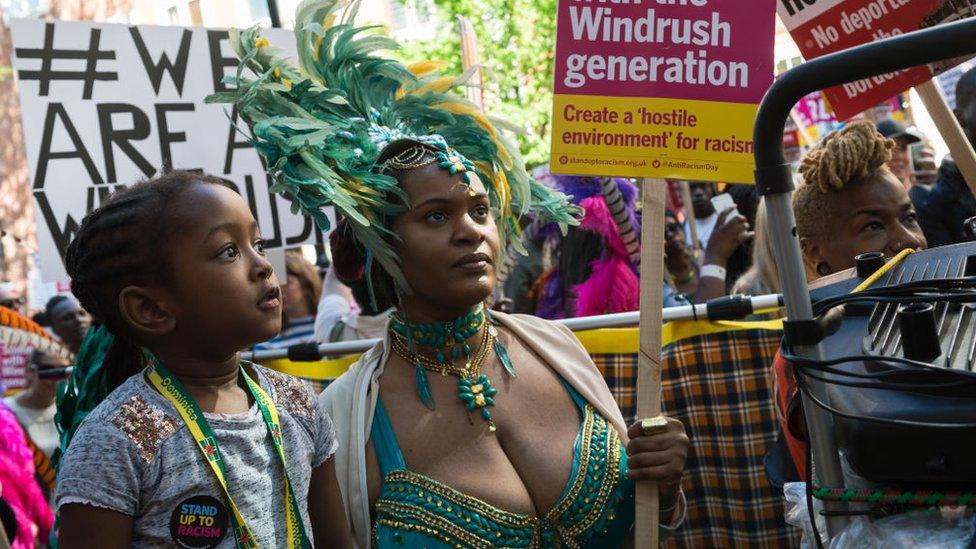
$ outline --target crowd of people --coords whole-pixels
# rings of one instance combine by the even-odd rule
[[[0,284],[0,306],[34,319],[65,352],[4,348],[4,373],[22,363],[24,381],[0,404],[0,532],[11,546],[356,547],[541,546],[617,547],[629,544],[642,525],[634,516],[635,486],[655,480],[660,501],[658,534],[666,537],[682,526],[688,506],[681,482],[691,445],[682,422],[664,415],[627,424],[606,382],[580,342],[554,319],[638,310],[641,213],[633,181],[528,174],[516,149],[489,120],[451,92],[458,82],[437,72],[434,63],[407,66],[369,51],[344,52],[368,63],[349,63],[340,47],[297,68],[260,51],[262,38],[250,30],[240,35],[238,56],[268,79],[236,81],[237,91],[224,94],[251,128],[260,151],[303,213],[324,224],[323,207],[333,206],[339,217],[319,266],[298,249],[286,251],[286,272],[275,274],[248,204],[220,178],[174,170],[122,189],[84,218],[65,258],[72,294],[52,297],[42,311],[28,311],[12,284]],[[927,138],[891,119],[853,122],[827,136],[803,157],[792,202],[807,276],[811,281],[851,268],[858,253],[920,249],[971,240],[976,198],[950,157],[938,167]],[[753,186],[694,181],[673,183],[676,193],[664,225],[664,306],[700,303],[732,293],[759,295],[779,292],[779,276],[768,238],[765,209]],[[239,353],[363,339],[381,340],[319,395],[301,380],[241,359]],[[796,384],[788,363],[778,356],[771,366],[784,441],[798,479],[805,474],[806,441]],[[958,81],[956,117],[976,148],[976,68]],[[340,25],[305,40],[348,42],[360,29]],[[336,6],[325,4],[299,16],[322,27]],[[317,120],[333,134],[307,133],[297,120]],[[293,154],[296,134],[313,154]],[[312,76],[319,87],[293,86]]]

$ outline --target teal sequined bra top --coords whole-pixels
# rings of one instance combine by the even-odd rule
[[[569,481],[562,495],[551,510],[543,517],[506,512],[424,476],[407,470],[389,419],[381,401],[377,401],[371,434],[383,481],[381,491],[375,507],[374,545],[381,548],[398,547],[435,549],[461,547],[546,548],[555,547],[618,547],[630,534],[634,519],[634,483],[629,479],[625,450],[615,429],[569,385],[564,383],[581,412],[581,427],[574,446],[574,457]]]

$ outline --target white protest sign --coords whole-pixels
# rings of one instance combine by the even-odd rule
[[[269,248],[291,247],[322,242],[323,236],[308,218],[291,213],[289,200],[269,193],[269,179],[257,153],[230,123],[229,115],[237,116],[227,105],[204,104],[206,95],[227,89],[221,78],[236,71],[237,61],[227,42],[228,31],[215,29],[124,25],[16,19],[11,21],[15,74],[18,80],[26,146],[37,216],[40,266],[45,281],[65,279],[63,255],[85,214],[99,205],[116,188],[150,177],[164,166],[202,171],[234,183],[253,211]],[[293,55],[295,42],[291,31],[270,28],[262,34]]]

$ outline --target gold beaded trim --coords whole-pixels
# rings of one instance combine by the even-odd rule
[[[403,469],[392,471],[383,481],[409,484],[423,498],[425,492],[476,513],[493,522],[512,528],[532,528],[534,532],[532,547],[539,547],[542,523],[552,524],[567,548],[576,545],[576,539],[598,522],[618,483],[618,471],[621,458],[619,436],[604,420],[598,426],[597,433],[592,432],[598,418],[592,405],[588,404],[584,407],[580,464],[570,489],[545,516],[541,522],[535,517],[505,511],[429,478]],[[415,506],[381,498],[376,505],[377,523],[388,527],[422,533],[456,547],[500,547],[495,540],[486,540],[454,524],[448,519]],[[588,503],[588,512],[583,519],[567,528],[558,521],[559,517],[573,506],[583,491],[589,470],[593,444],[597,437],[606,437],[607,457],[603,470],[603,481],[597,494]],[[384,513],[416,520],[419,524],[378,516]],[[432,528],[426,524],[435,524],[442,529]]]
[[[401,530],[416,531],[440,540],[453,546],[462,547],[490,547],[492,543],[454,524],[449,520],[414,506],[381,500],[376,503],[377,514],[386,513],[395,516],[413,519],[417,522],[407,522],[393,518],[377,517],[377,524]]]
[[[382,166],[383,170],[391,169],[397,171],[405,171],[429,165],[435,163],[437,160],[436,156],[426,147],[422,145],[414,145],[395,155],[385,161]]]
[[[511,528],[523,528],[534,527],[538,521],[535,517],[505,511],[497,508],[480,499],[470,496],[427,477],[402,469],[391,471],[385,478],[383,482],[401,482],[416,486],[419,492],[427,491],[440,498],[450,500],[460,506],[465,507],[496,522]]]
[[[577,474],[567,495],[546,515],[545,520],[553,524],[559,524],[558,518],[576,502],[585,485],[586,477],[589,473],[589,464],[594,439],[599,436],[607,436],[607,458],[603,473],[604,480],[600,485],[600,490],[591,502],[587,501],[589,511],[583,520],[565,529],[559,526],[558,530],[565,542],[567,535],[574,538],[582,534],[599,520],[617,484],[616,472],[619,466],[620,450],[617,433],[603,421],[598,433],[592,433],[593,426],[596,420],[595,409],[588,403],[585,408],[583,432],[584,436],[582,440],[580,462]]]

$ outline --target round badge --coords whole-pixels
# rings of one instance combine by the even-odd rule
[[[196,496],[185,500],[176,506],[171,516],[170,527],[171,535],[178,546],[195,549],[212,548],[219,544],[226,534],[228,529],[229,517],[227,507],[219,500],[211,496]]]

